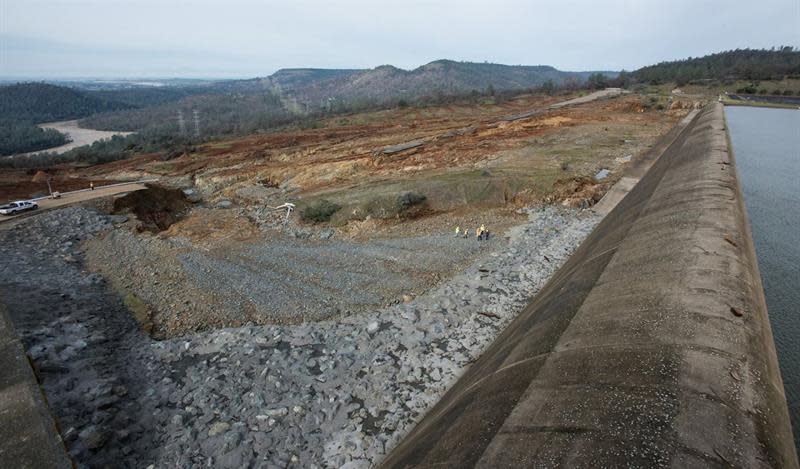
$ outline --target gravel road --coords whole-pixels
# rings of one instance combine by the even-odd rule
[[[82,242],[102,231],[123,232],[113,224],[123,219],[104,216],[84,207],[70,207],[25,220],[0,234],[3,263],[0,269],[0,291],[18,330],[41,373],[44,388],[59,423],[69,450],[81,467],[199,467],[369,467],[379,461],[522,308],[597,223],[598,216],[550,207],[530,210],[530,221],[513,229],[482,252],[467,268],[409,302],[374,308],[338,319],[289,325],[253,326],[214,330],[157,342],[142,332],[101,276],[85,270]],[[387,242],[387,251],[407,249],[402,240]],[[268,251],[257,251],[254,256],[270,256]]]
[[[146,189],[146,187],[143,183],[135,182],[125,184],[115,184],[107,186],[100,186],[92,190],[82,190],[63,193],[60,198],[56,199],[47,198],[36,201],[39,207],[36,211],[23,212],[17,215],[5,216],[0,217],[0,229],[5,228],[5,224],[13,220],[36,215],[42,211],[48,210],[87,201],[98,198],[107,197],[134,191]]]

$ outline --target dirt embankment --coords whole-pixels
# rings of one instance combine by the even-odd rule
[[[134,213],[140,224],[136,227],[140,231],[149,231],[155,233],[165,230],[178,221],[186,214],[192,205],[187,199],[184,193],[179,189],[168,188],[153,184],[147,184],[147,189],[130,193],[113,201],[113,213]]]
[[[50,181],[50,187],[53,191],[64,192],[90,188],[90,182],[98,186],[117,183],[124,181],[114,178],[98,177],[94,178],[78,174],[72,170],[58,169],[52,169],[45,172],[40,170],[30,169],[25,170],[3,169],[0,173],[0,204],[8,201],[46,196],[49,194],[48,177]]]
[[[591,177],[604,168],[610,171],[612,179],[620,167],[644,151],[688,111],[677,97],[667,109],[655,105],[661,99],[631,94],[554,109],[547,107],[563,98],[524,96],[498,106],[483,105],[396,109],[335,117],[320,122],[320,128],[301,130],[283,130],[201,145],[193,152],[165,162],[151,154],[84,170],[85,175],[125,177],[156,176],[176,186],[190,186],[212,203],[224,198],[242,206],[274,206],[290,200],[300,206],[324,199],[342,207],[331,220],[336,224],[382,216],[386,201],[410,192],[426,197],[427,206],[433,213],[471,207],[523,205],[543,200],[560,180]],[[386,148],[405,148],[387,153]]]

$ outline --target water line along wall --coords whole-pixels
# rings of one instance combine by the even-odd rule
[[[648,171],[534,299],[383,463],[383,467],[621,467],[798,467],[779,369],[742,196],[726,134],[722,104],[710,104],[686,127]]]

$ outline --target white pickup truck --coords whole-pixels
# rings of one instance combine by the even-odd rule
[[[34,202],[30,201],[15,201],[0,207],[0,214],[7,215],[13,215],[17,213],[29,210],[33,210],[38,208],[38,204]]]

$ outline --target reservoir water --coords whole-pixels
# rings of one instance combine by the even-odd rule
[[[754,241],[773,333],[794,431],[795,444],[800,449],[800,110],[747,107],[726,107],[725,113]]]

